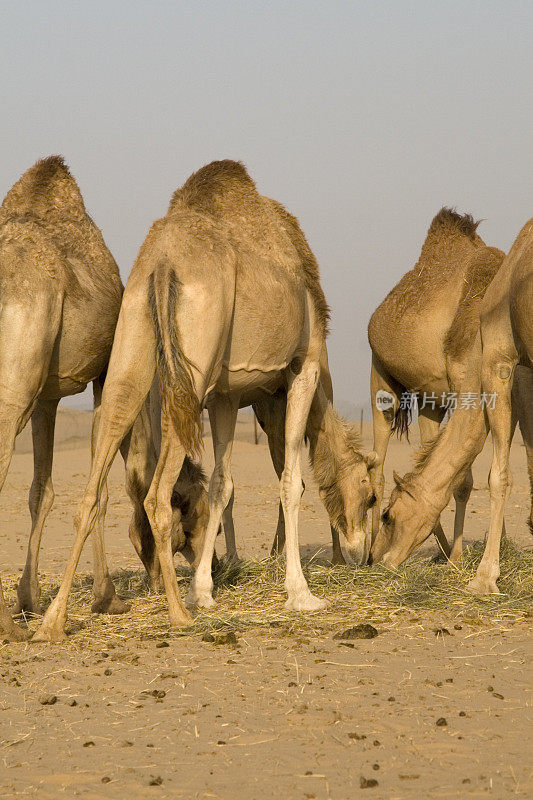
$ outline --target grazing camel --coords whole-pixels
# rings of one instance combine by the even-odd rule
[[[171,625],[188,625],[192,619],[180,596],[172,561],[170,534],[172,488],[186,453],[197,453],[201,445],[200,409],[205,402],[211,417],[216,462],[209,486],[209,518],[202,555],[191,585],[189,602],[206,607],[213,605],[211,563],[220,520],[232,494],[230,459],[237,411],[262,396],[286,387],[285,459],[280,491],[286,526],[288,608],[314,611],[326,603],[310,593],[299,559],[297,520],[301,489],[300,451],[311,404],[316,391],[329,314],[316,269],[301,258],[280,220],[280,206],[259,195],[254,183],[240,162],[213,162],[192,175],[173,196],[166,216],[153,224],[135,262],[124,293],[102,401],[102,409],[90,479],[76,518],[76,537],[59,591],[46,613],[35,638],[52,641],[63,637],[68,595],[83,544],[94,525],[108,472],[121,440],[140,411],[157,369],[162,400],[160,457],[145,505],[153,533],[169,605]],[[359,453],[357,460],[362,467],[361,490],[346,509],[346,539],[354,548],[365,535],[360,505],[369,503],[372,491],[364,457]]]
[[[38,554],[43,525],[53,503],[53,490],[51,477],[54,428],[57,406],[60,398],[83,390],[88,382],[93,382],[97,423],[102,374],[108,362],[122,294],[122,287],[117,267],[99,231],[87,214],[77,184],[60,156],[51,156],[40,161],[27,170],[7,194],[0,208],[0,371],[2,375],[0,390],[0,489],[6,477],[16,437],[31,416],[34,453],[34,476],[29,498],[32,525],[26,565],[18,587],[18,609],[33,611],[38,609],[39,591],[37,572]],[[120,602],[110,590],[106,563],[97,558],[98,572],[95,576],[95,597],[106,604],[106,611],[119,610]],[[28,634],[14,624],[0,592],[0,635],[16,639]],[[95,554],[100,550],[97,535],[95,539]]]
[[[462,389],[479,400],[472,408],[457,408],[447,425],[422,453],[413,471],[402,478],[395,474],[395,487],[383,516],[383,524],[372,548],[371,559],[396,568],[428,536],[438,516],[449,500],[452,491],[483,447],[489,428],[493,434],[494,452],[489,481],[491,501],[491,518],[484,555],[468,588],[479,594],[498,593],[496,581],[499,575],[499,547],[503,526],[503,512],[509,484],[509,449],[517,417],[526,448],[530,481],[533,489],[533,425],[531,411],[533,389],[531,336],[528,340],[528,315],[533,279],[533,220],[525,225],[486,293],[480,308],[480,327],[470,353]]]
[[[375,450],[379,458],[372,475],[377,502],[372,513],[372,537],[377,536],[384,485],[383,467],[390,435],[395,430],[401,435],[409,426],[409,408],[401,403],[410,392],[418,397],[420,437],[423,446],[434,439],[447,410],[445,398],[452,392],[458,392],[464,377],[466,358],[474,340],[479,322],[479,306],[487,287],[501,265],[505,253],[495,248],[486,246],[477,233],[477,224],[469,214],[461,215],[448,208],[442,208],[431,222],[418,262],[391,291],[373,314],[368,327],[369,341],[372,349],[371,390]],[[464,517],[472,486],[472,475],[468,469],[462,482],[454,491],[456,506],[453,545],[451,552],[438,518],[434,530],[442,550],[454,562],[461,558]],[[379,402],[384,396],[388,402],[384,408]]]
[[[25,567],[17,589],[16,611],[38,612],[39,606],[38,558],[43,527],[53,503],[52,467],[55,418],[59,399],[82,391],[92,380],[95,405],[92,438],[94,442],[99,416],[103,377],[107,367],[123,289],[116,265],[99,231],[86,212],[77,184],[61,157],[51,156],[33,165],[9,191],[0,208],[0,368],[2,376],[0,391],[0,490],[4,484],[16,437],[31,416],[34,454],[34,476],[29,497],[32,524]],[[146,436],[138,425],[132,448],[127,437],[120,447],[127,462],[127,486],[135,506],[130,532],[133,542],[148,538],[142,526],[142,505],[151,481],[156,459],[150,454],[151,434],[144,423]],[[203,538],[194,519],[201,511],[197,482],[201,477],[187,459],[180,479],[181,495],[174,497],[174,507],[187,503],[191,510],[183,521],[174,518],[173,532],[176,548],[198,539],[196,549]],[[116,596],[105,559],[99,521],[93,539],[95,570],[93,611],[119,613],[130,608]],[[0,638],[25,639],[30,633],[15,625],[5,604],[0,583]]]

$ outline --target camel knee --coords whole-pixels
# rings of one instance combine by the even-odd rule
[[[494,497],[505,497],[510,484],[510,480],[508,470],[504,469],[491,469],[488,482],[490,495]]]
[[[284,470],[282,476],[280,486],[280,498],[283,508],[297,508],[299,504],[301,496],[301,487],[302,483],[300,475],[290,471]]]
[[[210,508],[221,508],[223,511],[228,506],[234,492],[234,485],[232,477],[230,473],[221,467],[216,468],[211,479],[209,489],[209,504]]]
[[[51,480],[49,480],[43,483],[39,481],[34,480],[31,486],[29,496],[29,506],[32,519],[36,516],[40,507],[41,513],[48,514],[52,507],[55,499],[55,494]]]
[[[170,500],[167,504],[157,500],[156,495],[150,491],[144,501],[144,508],[148,518],[155,541],[160,546],[171,541],[172,519],[172,510]]]

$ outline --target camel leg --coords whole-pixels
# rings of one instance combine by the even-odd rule
[[[372,362],[370,384],[372,409],[373,429],[373,449],[378,455],[376,466],[371,470],[371,474],[373,490],[376,497],[376,502],[372,509],[372,543],[378,532],[380,525],[381,506],[384,492],[385,481],[384,476],[384,464],[396,411],[399,407],[401,390],[398,384],[388,375],[373,355]],[[387,409],[381,409],[376,404],[376,395],[381,390],[393,396],[393,405]]]
[[[226,548],[225,561],[232,563],[237,563],[239,560],[236,544],[233,516],[234,496],[234,491],[233,488],[230,498],[222,516],[222,523],[225,539]]]
[[[144,501],[150,488],[156,469],[157,457],[153,442],[153,426],[157,424],[157,437],[160,445],[160,413],[155,420],[151,418],[151,410],[145,404],[137,418],[130,434],[126,452],[126,440],[122,446],[125,464],[126,489],[133,507],[129,530],[129,538],[146,570],[151,590],[159,593],[164,588],[154,539],[144,505]]]
[[[285,454],[284,467],[281,479],[280,493],[285,519],[286,541],[286,551],[287,555],[285,585],[288,595],[285,607],[292,610],[303,611],[312,611],[326,607],[326,601],[311,594],[301,567],[298,540],[298,516],[301,494],[301,452],[306,426],[311,404],[317,385],[319,373],[319,364],[314,360],[306,359],[297,375],[288,371],[288,383],[285,434]]]
[[[21,427],[20,422],[22,414],[19,409],[10,408],[4,404],[0,404],[0,491],[3,486],[11,460],[15,437]],[[10,612],[6,604],[0,578],[0,640],[21,641],[30,637],[30,633],[14,623]]]
[[[36,286],[31,303],[24,305],[11,302],[7,295],[2,301],[0,312],[0,492],[3,486],[12,456],[15,438],[24,427],[34,410],[47,375],[61,316],[62,296],[55,293],[51,295]],[[3,593],[0,585],[0,639],[6,638],[17,640],[28,638],[28,632],[15,625],[6,606]]]
[[[190,624],[192,619],[181,598],[176,577],[173,561],[172,538],[172,515],[171,498],[176,479],[180,472],[186,453],[176,433],[172,420],[162,410],[161,419],[161,447],[160,454],[151,486],[144,503],[153,534],[167,598],[170,622],[173,627],[182,627]]]
[[[34,475],[29,495],[29,503],[32,525],[24,570],[17,588],[17,602],[14,609],[15,614],[24,611],[39,614],[40,587],[38,577],[38,562],[41,539],[45,521],[53,505],[54,495],[52,480],[52,469],[55,425],[58,400],[44,400],[40,398],[31,417],[32,429],[34,468]]]
[[[215,421],[212,430],[214,439],[215,465],[210,481],[208,497],[209,507],[209,521],[206,530],[203,549],[197,569],[192,581],[186,603],[203,607],[210,607],[214,605],[212,594],[213,584],[211,569],[216,539],[223,512],[230,500],[233,490],[233,483],[230,466],[234,432],[239,404],[238,399],[217,395],[215,400],[209,404],[210,419]]]
[[[225,561],[231,563],[237,563],[239,559],[237,550],[233,517],[234,495],[234,489],[232,489],[231,495],[227,505],[222,514],[222,526],[224,534],[226,548]],[[217,438],[216,425],[216,415],[212,410],[208,410],[214,450]]]
[[[463,548],[463,534],[466,509],[471,493],[473,486],[473,479],[471,467],[466,473],[461,483],[454,491],[454,497],[456,505],[454,524],[454,530],[453,543],[450,554],[448,557],[451,563],[458,563],[462,556]]]
[[[533,406],[533,369],[520,366],[515,369],[515,378],[513,386],[512,400],[518,417],[518,421],[526,452],[527,464],[529,478],[531,502],[528,524],[531,531],[533,534],[533,415],[530,410]]]
[[[429,406],[419,412],[419,424],[421,444],[424,445],[434,439],[438,434],[440,425],[444,416],[440,408],[433,409]],[[435,536],[441,550],[448,559],[451,554],[451,549],[444,533],[441,523],[439,518],[432,532]]]
[[[500,574],[499,563],[499,555],[506,499],[510,488],[509,455],[511,440],[514,429],[511,399],[512,383],[512,375],[515,364],[510,364],[508,359],[500,357],[492,359],[489,353],[484,353],[482,376],[482,391],[489,395],[496,393],[495,407],[491,409],[488,404],[486,410],[493,442],[493,457],[489,477],[490,509],[490,523],[483,556],[478,566],[474,579],[468,584],[468,588],[476,594],[500,594],[496,582]]]
[[[107,481],[102,486],[98,513],[91,537],[93,552],[93,589],[94,601],[91,608],[92,613],[122,614],[127,612],[131,609],[131,605],[123,601],[116,593],[114,585],[110,576],[104,546],[104,523],[108,500],[108,494]],[[101,405],[103,380],[99,378],[93,381],[93,392],[94,404],[93,421],[91,437],[91,460],[94,459],[95,449],[101,412]]]
[[[68,597],[79,559],[85,542],[97,522],[101,506],[101,493],[112,463],[122,441],[128,433],[140,411],[150,388],[155,371],[155,339],[145,297],[141,294],[135,295],[135,290],[128,296],[127,289],[122,303],[103,395],[90,476],[85,493],[75,518],[76,536],[59,590],[44,616],[42,623],[34,637],[37,641],[58,641],[64,637],[64,626],[66,619]]]

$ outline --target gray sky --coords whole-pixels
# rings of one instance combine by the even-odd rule
[[[533,2],[484,0],[400,2],[233,0],[181,2],[0,0],[1,196],[37,157],[62,152],[78,181],[87,204],[126,278],[150,223],[165,212],[172,191],[205,162],[226,157],[244,160],[262,192],[283,202],[299,219],[321,266],[323,284],[333,312],[329,350],[337,399],[358,404],[367,400],[369,361],[366,327],[370,314],[389,289],[415,262],[430,219],[444,203],[485,220],[479,230],[485,241],[507,250],[524,222],[533,214]]]

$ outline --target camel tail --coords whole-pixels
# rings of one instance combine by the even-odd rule
[[[392,433],[396,433],[400,440],[405,435],[409,442],[409,428],[412,418],[412,413],[411,404],[401,403],[396,411],[392,428]],[[403,399],[407,396],[407,391],[405,390],[400,394]]]
[[[179,334],[176,325],[176,308],[179,301],[180,281],[172,268],[162,261],[149,278],[149,305],[156,336],[157,368],[163,412],[167,413],[173,421],[178,436],[186,452],[193,457],[199,458],[202,450],[201,408],[195,389],[192,373],[194,365],[185,355],[180,345]]]

